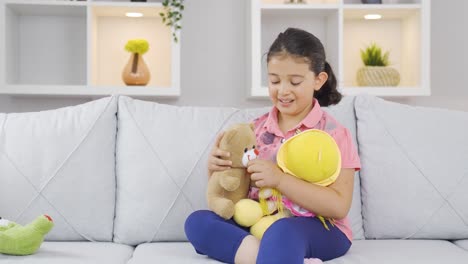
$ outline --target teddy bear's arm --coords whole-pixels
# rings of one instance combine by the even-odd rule
[[[221,172],[220,174],[219,183],[225,190],[230,191],[234,191],[238,189],[240,185],[241,181],[241,177],[243,177],[244,173],[238,169],[233,168],[235,169],[229,169]]]

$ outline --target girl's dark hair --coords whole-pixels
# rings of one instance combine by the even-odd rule
[[[337,81],[332,69],[328,62],[326,62],[326,57],[323,45],[319,39],[309,32],[295,28],[289,28],[282,33],[280,33],[271,46],[267,54],[267,62],[269,62],[272,57],[281,53],[285,53],[297,57],[305,58],[309,65],[310,70],[316,74],[322,72],[326,72],[328,75],[328,79],[321,88],[320,90],[315,92],[314,96],[319,102],[320,106],[327,106],[336,104],[340,101],[342,97],[341,93],[337,89]]]

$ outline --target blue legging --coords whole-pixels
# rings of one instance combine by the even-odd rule
[[[330,231],[326,230],[320,221],[316,218],[296,217],[281,219],[274,223],[265,233],[261,241],[259,251],[257,258],[257,263],[266,263],[270,264],[279,263],[303,263],[305,258],[319,258],[324,261],[336,258],[342,256],[349,250],[351,243],[348,239],[339,229],[328,224]],[[226,263],[234,263],[235,255],[242,241],[249,233],[248,229],[240,227],[232,220],[225,220],[211,211],[205,210],[201,210],[193,213],[188,217],[185,223],[185,232],[189,241],[192,243],[197,253],[202,254]]]

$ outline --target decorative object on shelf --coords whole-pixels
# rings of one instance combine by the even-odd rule
[[[178,42],[177,31],[181,29],[182,27],[181,28],[182,13],[184,9],[184,3],[183,5],[184,0],[164,0],[163,3],[164,8],[165,12],[161,12],[160,15],[164,23],[168,26],[172,28],[172,32],[173,38],[176,43]]]
[[[146,64],[143,59],[142,55],[148,51],[149,45],[147,41],[143,39],[136,39],[132,40],[129,40],[125,46],[125,50],[132,53],[130,58],[122,73],[122,79],[126,85],[147,85],[150,79],[150,73],[148,68]]]
[[[381,4],[382,2],[382,0],[361,0],[363,4]]]
[[[357,72],[357,84],[360,86],[397,86],[400,81],[400,75],[398,71],[392,67],[388,67],[389,63],[388,57],[390,56],[388,51],[382,55],[382,50],[376,43],[372,43],[364,50],[361,49],[361,57],[363,62],[365,66],[360,68]]]

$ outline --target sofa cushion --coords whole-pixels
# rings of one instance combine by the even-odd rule
[[[186,218],[193,211],[206,208],[206,190],[207,176],[206,161],[212,145],[217,134],[232,124],[240,122],[248,122],[269,111],[269,108],[246,109],[242,110],[231,108],[186,107],[173,106],[137,100],[121,95],[119,102],[117,148],[116,158],[117,162],[116,172],[117,176],[117,197],[114,241],[133,245],[154,241],[186,241],[183,227]],[[359,195],[355,195],[357,202],[353,209],[352,222],[354,227],[362,232]],[[329,110],[338,113],[343,112],[343,119],[354,119],[352,103]]]
[[[107,242],[44,242],[35,254],[27,256],[9,256],[0,254],[0,262],[6,261],[4,263],[15,264],[25,263],[32,264],[84,264],[126,264],[131,257],[134,250],[134,248],[130,246]]]
[[[206,161],[213,142],[217,134],[231,124],[241,122],[246,122],[267,111],[261,109],[242,112],[233,108],[186,107],[173,106],[137,100],[121,95],[119,102],[117,148],[116,158],[117,162],[117,198],[114,237],[114,241],[134,245],[146,242],[157,241],[186,241],[183,227],[185,220],[189,214],[196,210],[206,208],[206,193],[207,174]]]
[[[0,202],[0,216],[25,225],[41,214],[49,214],[54,220],[55,226],[46,238],[50,240],[84,240],[111,241],[115,206],[115,148],[117,97],[110,97],[80,105],[54,110],[32,113],[0,114]]]
[[[468,263],[468,252],[465,251],[447,241],[435,240],[360,240],[354,242],[350,249],[344,256],[324,263],[329,264],[373,264],[377,263],[382,264],[412,264],[416,263],[433,264],[447,263],[456,264],[461,264]]]
[[[343,98],[339,104],[333,106],[327,107],[322,108],[329,113],[339,122],[344,126],[349,129],[353,137],[353,142],[358,150],[356,127],[356,120],[355,113],[354,109],[355,97],[348,96]],[[361,211],[361,200],[360,173],[359,171],[355,173],[354,186],[353,198],[350,211],[348,215],[353,233],[353,239],[364,239],[364,234]]]
[[[468,238],[468,157],[468,138],[466,134],[468,127],[468,113],[431,108],[415,107],[389,102],[370,96],[358,96],[355,103],[357,120],[359,148],[362,165],[361,175],[364,230],[367,238],[384,238],[461,239]]]
[[[453,242],[453,243],[462,248],[468,252],[468,239],[466,240],[458,240]]]

